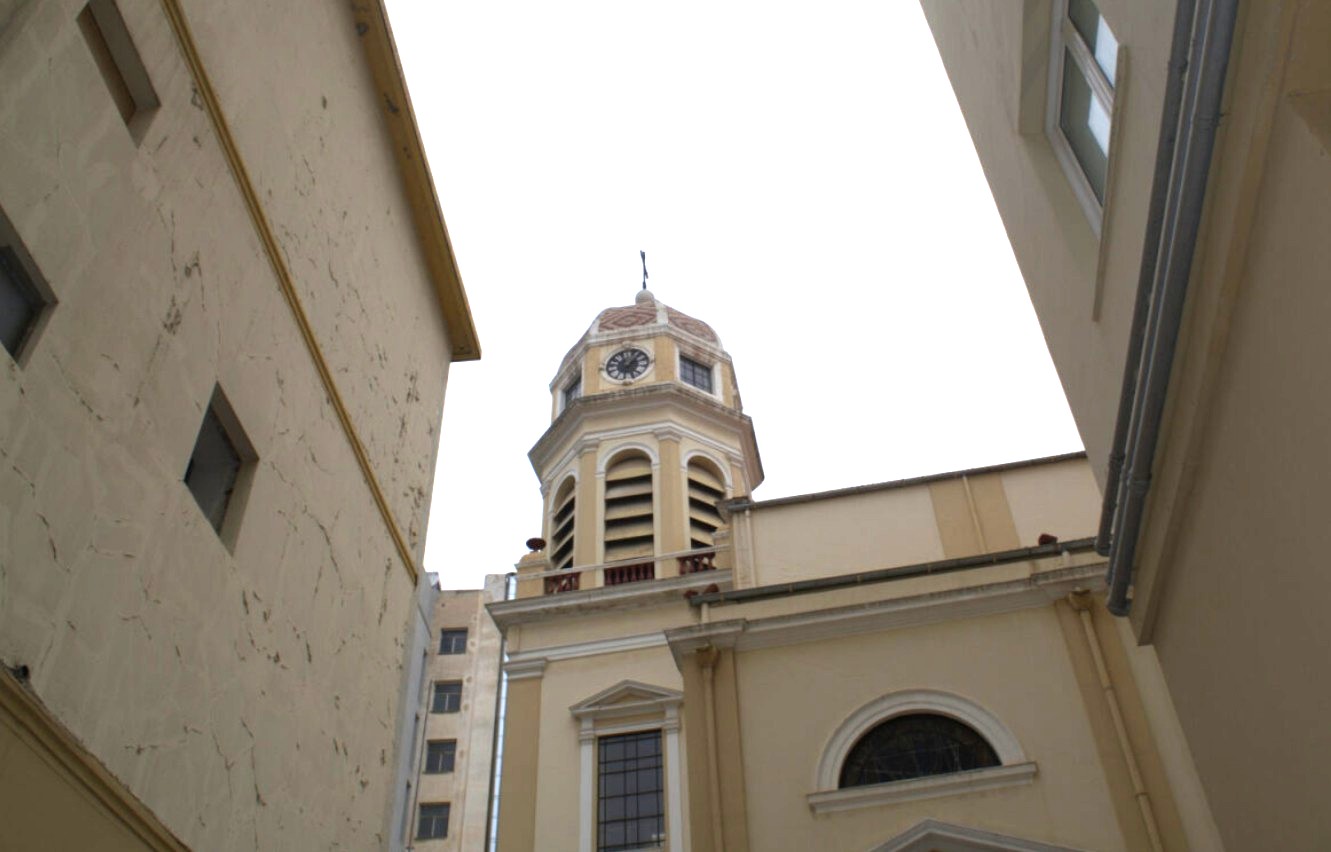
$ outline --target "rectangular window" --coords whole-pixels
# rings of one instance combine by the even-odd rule
[[[454,771],[456,751],[456,740],[431,740],[427,744],[425,767],[425,774],[435,774],[450,773]]]
[[[1056,153],[1094,227],[1098,233],[1106,196],[1114,96],[1119,60],[1119,43],[1092,0],[1055,0],[1052,38],[1051,71],[1047,131]]]
[[[13,359],[17,360],[22,349],[46,304],[12,245],[0,245],[0,340]]]
[[[467,649],[467,640],[468,630],[464,629],[442,629],[439,650],[439,655],[454,655],[465,654]]]
[[[462,683],[457,681],[435,682],[433,691],[431,709],[432,713],[459,713],[461,706]]]
[[[680,356],[680,377],[682,381],[708,393],[713,393],[712,371],[711,367],[687,357]]]
[[[450,803],[422,803],[419,807],[418,829],[416,840],[442,839],[448,837],[448,824],[450,812]]]
[[[219,388],[215,388],[197,435],[194,447],[184,473],[183,480],[209,522],[228,546],[232,546],[241,503],[250,477],[249,472],[255,455],[236,417]]]
[[[659,845],[665,840],[664,815],[663,763],[660,731],[645,732],[598,738],[598,852],[615,852]]]
[[[114,0],[90,0],[77,17],[77,23],[113,100],[136,142],[140,141],[150,119],[159,103],[145,67]]]
[[[576,399],[580,398],[582,391],[582,383],[580,375],[566,386],[563,391],[563,405],[565,408]]]

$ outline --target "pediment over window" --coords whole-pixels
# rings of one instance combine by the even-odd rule
[[[1055,845],[1003,835],[979,829],[955,825],[930,819],[919,823],[907,831],[875,848],[871,852],[1077,852],[1070,847]]]
[[[571,706],[570,711],[576,719],[605,719],[619,717],[658,714],[674,717],[684,695],[680,691],[629,680],[625,680]]]

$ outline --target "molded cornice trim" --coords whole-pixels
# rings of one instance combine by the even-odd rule
[[[723,588],[729,587],[732,577],[731,571],[718,569],[684,576],[548,595],[542,595],[487,604],[487,610],[501,631],[506,631],[511,625],[583,614],[588,612],[635,608],[678,601],[683,602],[683,592],[715,584]]]
[[[954,795],[1031,783],[1037,773],[1037,766],[1033,761],[1009,766],[1002,766],[944,775],[812,793],[805,798],[815,815],[949,795]]]

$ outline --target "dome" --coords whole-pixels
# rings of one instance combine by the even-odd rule
[[[589,329],[589,334],[605,333],[652,325],[669,325],[715,345],[720,345],[719,337],[710,326],[703,322],[658,302],[650,291],[644,289],[638,293],[633,305],[608,308],[600,313]]]

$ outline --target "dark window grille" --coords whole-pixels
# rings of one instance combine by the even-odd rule
[[[441,637],[439,649],[439,655],[452,655],[465,654],[467,649],[467,629],[443,629],[441,633]]]
[[[578,377],[565,387],[563,393],[563,400],[565,407],[582,395],[582,384],[581,377]]]
[[[206,412],[184,475],[184,481],[213,528],[220,533],[242,464],[241,456],[214,408],[210,405]]]
[[[598,774],[598,852],[616,852],[661,844],[665,840],[664,817],[663,764],[660,731],[622,735],[598,738],[599,769]]]
[[[431,713],[455,713],[460,712],[461,704],[462,682],[435,682],[431,708]]]
[[[17,358],[22,346],[46,303],[42,297],[11,246],[0,246],[0,340],[13,358]]]
[[[427,748],[425,766],[425,774],[431,774],[450,773],[454,771],[456,751],[456,740],[432,740],[427,743]]]
[[[419,810],[418,828],[416,839],[422,840],[446,838],[448,834],[448,824],[450,812],[450,803],[430,803],[420,805]]]
[[[712,375],[711,367],[687,357],[681,356],[680,361],[680,379],[686,383],[709,393],[713,392]]]
[[[954,773],[1002,765],[994,750],[980,734],[966,725],[947,717],[933,714],[910,714],[893,718],[871,729],[852,748],[843,765],[839,784],[840,788],[893,782],[926,776]]]

